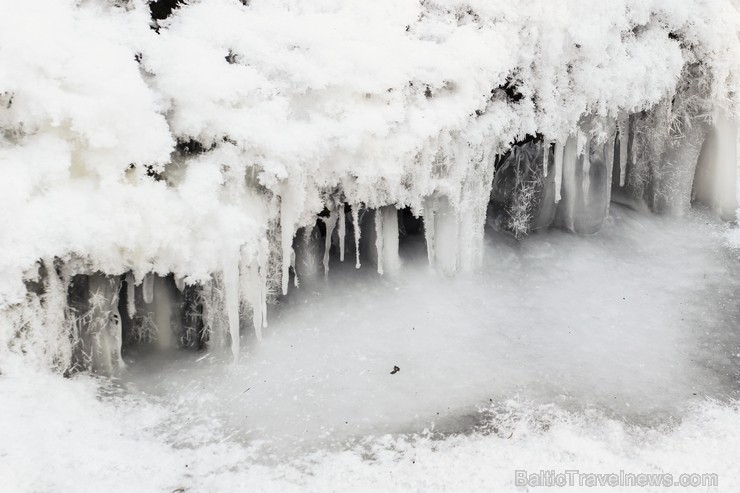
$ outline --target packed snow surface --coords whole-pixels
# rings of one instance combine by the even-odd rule
[[[721,492],[740,488],[740,407],[740,339],[737,300],[740,283],[738,253],[725,245],[725,227],[700,210],[682,219],[639,214],[617,205],[600,235],[581,237],[553,231],[533,235],[520,242],[490,231],[486,238],[486,261],[480,272],[448,280],[428,270],[423,242],[410,237],[401,245],[403,268],[397,276],[379,277],[371,264],[355,271],[352,261],[334,264],[330,283],[319,277],[300,286],[272,310],[261,343],[243,337],[241,361],[225,364],[206,351],[164,353],[132,347],[123,353],[129,368],[115,381],[80,374],[70,379],[27,371],[24,364],[8,360],[0,377],[0,415],[14,417],[0,420],[0,472],[6,491],[266,491],[349,489],[360,491],[423,489],[427,490],[514,491],[514,469],[578,469],[596,472],[716,472]]]

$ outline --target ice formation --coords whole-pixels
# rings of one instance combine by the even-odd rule
[[[121,341],[131,336],[165,349],[203,344],[226,349],[237,359],[244,327],[252,325],[258,338],[267,322],[267,302],[320,270],[330,277],[331,252],[372,259],[383,276],[400,270],[399,239],[404,208],[423,220],[429,263],[447,276],[480,265],[485,221],[521,236],[534,229],[556,226],[584,235],[599,232],[613,199],[658,212],[682,214],[698,199],[727,219],[734,219],[738,193],[737,110],[740,13],[729,0],[510,1],[398,0],[328,2],[209,0],[149,4],[143,0],[0,0],[0,218],[4,232],[0,241],[0,344],[35,354],[47,365],[66,371],[80,365],[111,373],[121,366]],[[350,228],[355,245],[346,248]]]

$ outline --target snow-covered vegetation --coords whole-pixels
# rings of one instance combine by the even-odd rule
[[[359,257],[364,244],[381,274],[398,270],[398,208],[423,218],[430,262],[447,274],[480,265],[484,225],[492,194],[503,201],[488,219],[518,236],[554,224],[585,235],[598,231],[608,212],[614,176],[619,194],[655,210],[681,214],[689,207],[692,191],[726,217],[735,215],[735,116],[738,86],[738,10],[727,0],[506,1],[407,0],[281,1],[197,0],[148,4],[141,0],[2,0],[0,22],[0,301],[5,319],[0,338],[3,345],[40,345],[46,363],[68,370],[74,358],[67,339],[94,352],[109,371],[120,358],[121,324],[140,334],[152,329],[165,344],[191,343],[182,328],[169,335],[173,299],[189,298],[186,309],[205,313],[201,336],[238,352],[240,317],[260,332],[266,322],[267,302],[287,290],[300,265],[313,262],[311,250],[337,248]],[[713,143],[703,154],[707,164],[697,189],[694,170],[707,134]],[[371,243],[358,241],[365,229]],[[118,313],[124,297],[128,313]]]

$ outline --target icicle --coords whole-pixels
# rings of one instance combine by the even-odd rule
[[[328,278],[331,243],[333,232],[338,220],[338,213],[332,209],[328,218],[322,218],[325,224],[326,228],[325,244],[324,247],[323,262],[324,272],[325,278]]]
[[[300,283],[299,278],[298,272],[296,268],[296,257],[295,250],[291,249],[291,253],[290,266],[292,269],[294,273],[294,287],[298,289]]]
[[[353,224],[356,259],[356,269],[359,269],[361,267],[360,258],[360,236],[361,236],[359,216],[359,206],[355,204],[351,206],[351,211]]]
[[[584,203],[588,204],[590,200],[588,200],[590,188],[590,170],[591,166],[590,155],[590,150],[591,140],[588,134],[584,134],[583,152],[582,179],[582,190],[584,199]]]
[[[225,298],[225,302],[231,340],[231,351],[235,362],[238,360],[240,348],[239,313],[239,255],[229,251],[224,251],[222,263]]]
[[[185,282],[183,277],[175,276],[174,279],[176,287],[178,291],[183,292],[185,288]]]
[[[606,165],[607,173],[606,208],[605,217],[608,217],[610,208],[612,188],[613,179],[614,157],[614,152],[616,140],[616,133],[614,123],[610,123],[610,129],[608,132],[606,144]]]
[[[258,341],[262,341],[262,328],[266,320],[266,315],[263,303],[261,280],[259,274],[259,269],[257,269],[256,280],[256,286],[258,293],[258,298],[253,300],[252,307],[253,312],[252,316],[255,335]]]
[[[550,144],[547,139],[543,139],[543,174],[546,179],[548,175],[549,157],[549,150]]]
[[[120,314],[118,310],[118,294],[120,287],[120,277],[108,277],[100,273],[89,276],[89,299],[91,315],[85,337],[85,346],[90,352],[91,361],[93,370],[111,374],[115,368],[121,369],[124,365],[121,355],[122,336]]]
[[[122,357],[122,325],[120,313],[118,308],[118,304],[120,285],[120,277],[115,276],[110,284],[112,292],[111,298],[110,315],[111,347],[111,358],[114,366],[119,370],[125,367]]]
[[[262,327],[266,328],[268,324],[267,319],[267,296],[268,290],[267,269],[267,262],[269,255],[265,246],[263,245],[260,249],[259,271],[260,277],[260,299],[262,307],[261,311],[262,315]],[[261,337],[261,329],[258,335],[258,337]]]
[[[561,199],[562,178],[563,172],[563,167],[564,145],[557,141],[555,142],[554,153],[555,177],[555,203],[559,203]]]
[[[629,130],[629,120],[627,115],[623,115],[620,119],[618,124],[620,156],[620,175],[619,186],[624,188],[626,181],[626,171],[628,159]]]
[[[340,258],[340,262],[344,262],[345,254],[345,241],[346,233],[345,210],[344,203],[340,203],[338,207],[338,234],[339,238]]]
[[[457,273],[459,252],[460,230],[460,222],[455,211],[451,208],[447,197],[442,197],[437,201],[435,213],[435,264],[445,275],[452,275]]]
[[[322,250],[323,246],[321,243],[320,228],[316,225],[312,225],[299,229],[300,239],[296,242],[295,255],[296,273],[302,280],[306,280],[314,278],[322,268]]]
[[[261,247],[256,259],[250,257],[245,248],[241,253],[239,273],[240,281],[240,292],[246,308],[251,308],[252,312],[252,321],[257,340],[262,340],[262,328],[265,322],[264,303],[263,288],[264,290],[262,271],[261,265],[264,260]]]
[[[280,215],[281,240],[282,256],[282,274],[281,285],[283,295],[287,295],[289,283],[291,265],[294,261],[293,242],[295,234],[296,218],[295,216],[296,204],[295,190],[291,190],[291,183],[285,183],[286,190],[281,196]]]
[[[374,219],[376,239],[375,244],[377,255],[377,270],[378,274],[383,275],[383,242],[383,217],[380,209],[376,209],[374,213]]]
[[[559,207],[559,212],[562,210],[564,225],[568,230],[575,231],[574,219],[576,202],[576,191],[577,187],[576,178],[576,164],[578,156],[578,144],[576,135],[568,138],[563,153],[563,181],[562,185],[565,192],[565,204]]]
[[[126,273],[127,297],[127,311],[129,318],[134,319],[136,315],[135,292],[135,280],[132,272]]]
[[[293,234],[286,232],[287,227],[292,229],[292,224],[288,226],[287,222],[281,222],[282,250],[282,278],[281,280],[282,294],[287,296],[289,281],[291,264],[294,264],[294,254],[292,246]]]
[[[154,273],[147,273],[144,278],[142,288],[143,294],[143,298],[146,304],[151,304],[154,300],[154,288],[153,290],[154,282]]]
[[[65,276],[60,276],[54,264],[54,259],[47,259],[42,262],[47,273],[44,279],[44,293],[42,297],[43,301],[44,313],[42,328],[44,332],[44,352],[47,356],[47,364],[60,370],[65,370],[69,368],[72,362],[73,342],[76,334],[66,319],[65,312],[68,302],[68,295],[69,279]]]
[[[719,107],[714,110],[711,129],[703,145],[697,167],[694,185],[696,199],[710,207],[720,217],[725,220],[735,219],[738,206],[738,192],[737,188],[738,174],[738,126],[731,113],[726,109]]]
[[[638,154],[637,135],[636,130],[633,125],[632,134],[632,143],[630,151],[630,161],[634,167],[638,162]]]
[[[382,243],[383,256],[382,254],[384,272],[395,273],[400,269],[399,244],[398,212],[395,206],[384,206],[378,210],[382,217],[382,230],[383,244]]]
[[[430,266],[434,266],[435,252],[435,212],[432,199],[426,199],[424,214],[423,218],[428,260]]]
[[[220,349],[226,346],[226,340],[227,324],[223,317],[226,313],[223,284],[223,272],[217,272],[211,275],[211,280],[203,285],[202,291],[203,303],[202,317],[204,328],[208,334],[208,346],[212,349]]]
[[[156,345],[161,350],[167,350],[177,348],[177,340],[174,336],[173,327],[173,323],[179,323],[178,317],[173,317],[173,312],[175,308],[175,296],[173,283],[169,281],[169,277],[165,277],[153,276],[153,296],[156,301],[153,305],[153,313],[155,326],[157,327],[157,336]]]

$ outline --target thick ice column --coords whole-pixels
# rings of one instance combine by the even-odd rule
[[[698,118],[692,124],[684,124],[679,132],[672,132],[672,141],[653,165],[657,168],[651,190],[654,211],[676,215],[682,215],[689,211],[691,204],[692,189],[702,146],[708,133],[709,126]]]
[[[223,251],[222,262],[225,306],[228,320],[231,352],[235,363],[238,359],[240,350],[239,309],[239,250],[234,248],[234,251]]]
[[[577,204],[575,223],[575,231],[580,234],[593,234],[601,230],[605,219],[608,215],[610,198],[613,155],[608,149],[613,147],[613,136],[607,123],[606,130],[607,137],[606,142],[600,143],[594,139],[589,139],[583,157],[583,176],[584,182],[582,186],[583,194],[581,199]]]
[[[69,281],[66,276],[62,276],[58,273],[53,259],[48,259],[43,262],[46,273],[44,277],[44,293],[42,298],[44,311],[43,326],[48,366],[63,370],[68,369],[72,359],[72,343],[73,335],[67,322],[65,314],[67,306]]]
[[[85,351],[90,358],[93,370],[109,374],[124,367],[124,363],[121,357],[122,333],[121,328],[121,318],[118,309],[118,304],[120,284],[120,276],[108,276],[98,273],[89,276],[89,297],[90,317],[83,340]]]
[[[567,141],[563,151],[562,176],[562,180],[563,198],[558,211],[560,215],[563,227],[571,231],[575,231],[574,220],[576,204],[578,193],[576,176],[577,160],[577,141],[575,136],[570,136]]]
[[[400,269],[399,244],[398,212],[395,206],[387,206],[381,207],[378,215],[382,217],[382,256],[383,272],[394,273]]]
[[[735,220],[738,203],[737,192],[738,159],[737,138],[737,124],[727,110],[719,108],[714,111],[712,127],[702,148],[698,164],[694,186],[696,199],[709,206],[722,218],[726,220]]]
[[[600,230],[608,210],[609,190],[608,191],[609,172],[606,154],[606,146],[593,141],[588,134],[579,130],[581,136],[571,136],[568,140],[564,149],[563,170],[563,196],[557,211],[559,224],[568,230],[580,234],[593,234]]]
[[[227,336],[230,330],[226,306],[223,269],[223,265],[221,271],[213,274],[211,280],[203,285],[201,295],[203,300],[202,311],[202,317],[204,328],[208,337],[208,344],[209,348],[220,350],[226,347],[229,339]]]
[[[142,285],[142,290],[144,302],[148,304],[152,303],[154,300],[154,273],[147,273],[144,278]]]
[[[157,331],[156,345],[159,350],[168,350],[177,348],[179,344],[178,339],[180,332],[179,327],[181,323],[181,319],[179,316],[179,304],[175,290],[174,281],[169,276],[165,277],[153,276],[153,297],[154,301],[150,308]]]
[[[455,274],[458,268],[459,242],[460,238],[459,229],[459,220],[456,213],[450,205],[447,197],[440,197],[435,201],[434,234],[434,264],[441,272],[447,275],[451,275]]]

